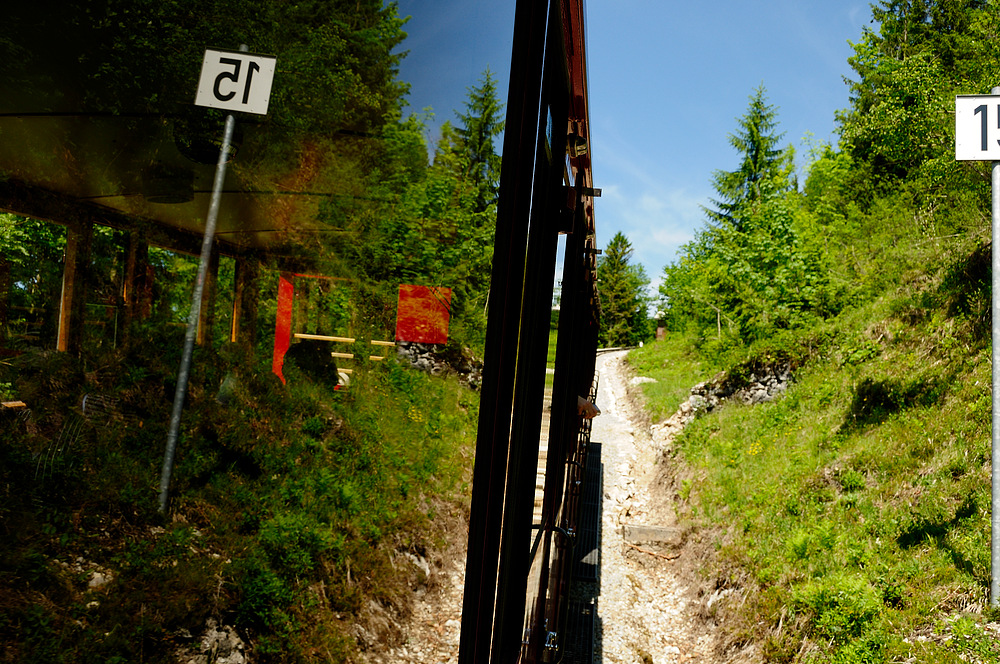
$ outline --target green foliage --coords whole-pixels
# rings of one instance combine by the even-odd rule
[[[753,407],[727,405],[697,419],[674,443],[688,477],[680,516],[724,532],[715,575],[743,580],[746,605],[729,607],[734,632],[757,642],[773,661],[873,662],[902,661],[993,661],[983,615],[988,583],[989,342],[988,192],[982,168],[953,162],[953,94],[983,91],[995,85],[997,13],[994,2],[941,1],[879,3],[872,9],[879,32],[869,31],[855,48],[851,107],[840,115],[840,145],[814,147],[803,190],[758,199],[741,217],[739,229],[717,217],[666,271],[662,291],[672,338],[643,349],[644,374],[671,382],[675,391],[704,379],[704,372],[691,370],[687,380],[656,365],[687,354],[691,366],[718,364],[735,378],[783,357],[794,370],[794,384],[778,401]],[[677,405],[669,387],[646,390],[660,419]]]
[[[718,171],[712,180],[719,197],[716,209],[707,211],[711,223],[684,248],[676,264],[665,266],[661,290],[668,328],[697,332],[701,351],[722,358],[782,331],[808,328],[848,307],[871,301],[909,283],[920,274],[946,275],[937,297],[944,297],[985,336],[986,324],[982,253],[971,249],[982,246],[988,188],[983,166],[953,160],[953,95],[984,91],[996,85],[998,13],[992,3],[973,0],[886,1],[872,7],[877,30],[866,30],[849,61],[859,78],[851,83],[851,106],[838,115],[840,142],[837,146],[813,145],[804,185],[799,192],[790,169],[790,151],[780,151],[775,109],[767,104],[762,87],[758,88],[731,141],[742,159],[736,171]]]
[[[488,67],[477,85],[470,88],[466,105],[466,113],[458,115],[461,125],[457,132],[461,138],[461,160],[465,166],[465,172],[475,192],[474,213],[482,213],[496,203],[499,183],[500,167],[500,158],[495,149],[495,141],[503,133],[504,125],[502,113],[503,105],[499,100],[497,82]]]
[[[357,268],[370,280],[440,286],[452,288],[450,333],[474,348],[483,346],[485,335],[485,324],[496,217],[496,200],[500,161],[493,144],[503,127],[502,107],[493,75],[487,69],[478,85],[469,90],[465,114],[459,114],[457,127],[446,121],[430,167],[416,156],[424,154],[420,122],[413,117],[391,131],[392,145],[406,144],[402,162],[396,150],[393,165],[371,188],[384,194],[385,208],[358,221],[366,239],[362,246],[344,246],[347,255],[357,254]],[[388,185],[394,178],[400,186]]]
[[[706,210],[710,218],[716,225],[728,226],[740,230],[747,214],[755,212],[757,205],[769,198],[795,188],[791,176],[793,153],[790,148],[782,150],[777,146],[782,136],[774,133],[777,126],[777,112],[775,107],[767,103],[765,90],[762,84],[754,91],[746,114],[738,120],[739,130],[729,136],[729,142],[742,158],[736,171],[716,171],[713,175],[713,185],[721,200],[712,200],[719,210]]]
[[[715,201],[718,210],[707,210],[711,223],[683,248],[678,262],[665,267],[660,293],[668,327],[675,330],[690,329],[701,336],[705,351],[720,353],[773,336],[783,330],[801,328],[838,310],[842,297],[832,277],[818,218],[806,210],[807,201],[838,209],[833,202],[827,204],[815,193],[808,199],[797,192],[792,172],[792,151],[778,149],[776,109],[767,104],[763,87],[754,92],[746,115],[739,120],[740,131],[730,139],[742,159],[740,168],[731,172],[716,171],[713,183],[722,201]],[[842,170],[830,155],[822,163],[828,181],[841,176]],[[811,190],[836,187],[835,182],[814,182]]]
[[[881,611],[881,597],[863,577],[846,574],[833,574],[817,582],[808,583],[796,594],[795,605],[812,613],[816,636],[840,646],[850,642],[868,632]]]
[[[62,283],[61,261],[65,243],[65,232],[62,227],[0,212],[0,303],[0,339],[10,339],[15,346],[41,345],[43,339],[53,339],[57,325],[58,301]]]
[[[883,0],[873,6],[873,22],[879,26],[878,31],[866,30],[848,61],[859,77],[851,83],[851,107],[839,116],[845,147],[855,160],[867,164],[874,179],[881,184],[915,175],[925,162],[953,151],[953,123],[949,120],[955,94],[985,93],[998,82],[995,65],[999,50],[995,38],[998,22],[996,8],[993,3],[981,0],[922,0],[918,2]]]
[[[391,52],[404,36],[395,6],[369,0],[348,3],[337,0],[316,0],[306,3],[261,5],[240,0],[146,2],[112,0],[98,7],[88,3],[70,3],[59,16],[47,17],[49,30],[57,30],[53,23],[64,22],[88,38],[77,65],[84,71],[98,73],[97,77],[88,77],[87,92],[90,109],[126,112],[178,110],[190,100],[178,98],[178,91],[194,90],[198,69],[190,64],[199,62],[205,45],[234,49],[246,42],[251,51],[276,55],[278,64],[267,121],[279,131],[310,129],[322,134],[331,129],[369,130],[378,126],[405,90],[405,85],[393,79],[400,56]]]
[[[674,335],[672,344],[648,344],[629,352],[625,361],[638,376],[656,377],[656,382],[647,382],[642,385],[643,393],[646,397],[651,416],[656,420],[661,420],[672,415],[689,396],[692,381],[696,383],[707,380],[721,368],[701,358],[693,346],[691,339]]]
[[[837,288],[830,278],[828,263],[819,236],[809,217],[796,211],[794,199],[779,198],[763,202],[754,213],[744,219],[740,230],[725,226],[707,229],[691,244],[686,246],[679,262],[666,267],[660,289],[669,328],[697,330],[706,343],[713,339],[722,347],[753,343],[787,329],[801,328],[836,311],[840,304]]]
[[[697,419],[674,443],[686,476],[700,479],[684,486],[680,517],[727,531],[715,574],[744,579],[745,606],[732,606],[723,623],[744,630],[776,661],[786,661],[814,645],[826,656],[803,661],[882,662],[916,656],[918,661],[956,661],[960,653],[991,662],[976,649],[987,642],[981,618],[971,614],[968,640],[946,639],[963,607],[984,605],[988,584],[988,463],[989,413],[983,386],[989,383],[989,350],[946,293],[939,296],[933,284],[921,292],[936,294],[922,301],[932,308],[916,319],[904,303],[912,294],[845,310],[833,320],[806,331],[795,363],[795,383],[779,401],[752,407],[727,405]],[[680,388],[705,379],[696,362],[708,360],[686,338],[676,335],[635,352],[635,365],[644,374]],[[668,388],[645,389],[659,420],[673,410],[659,403]],[[774,347],[756,347],[745,364],[762,366]],[[942,636],[924,646],[912,635],[930,630]],[[667,369],[687,353],[687,371]],[[795,622],[785,612],[794,607]]]
[[[645,292],[649,282],[641,265],[629,264],[633,251],[632,243],[619,231],[610,241],[597,263],[598,292],[601,304],[601,328],[599,334],[599,343],[605,347],[634,346],[650,338],[650,323],[647,312],[649,298]]]
[[[241,599],[237,607],[237,617],[242,625],[259,629],[265,633],[276,627],[279,631],[289,620],[286,608],[296,600],[294,593],[285,580],[260,561],[245,559],[237,567],[237,577],[240,581]]]
[[[108,319],[80,357],[32,351],[0,364],[0,394],[30,402],[31,418],[7,418],[0,453],[0,522],[11,537],[0,540],[0,660],[61,662],[173,661],[186,633],[200,634],[208,617],[233,620],[262,662],[311,661],[315,652],[336,661],[352,661],[357,646],[348,628],[372,600],[403,613],[410,587],[392,560],[403,551],[423,554],[444,533],[442,522],[466,501],[479,396],[451,380],[418,374],[394,362],[358,363],[349,390],[336,391],[288,363],[287,388],[271,372],[271,340],[261,333],[256,353],[224,345],[235,277],[233,260],[220,259],[214,343],[196,349],[171,488],[170,520],[156,513],[157,482],[197,261],[188,255],[150,247],[149,317],[135,324],[125,345],[118,326],[126,240],[119,231],[97,228],[87,288]],[[396,77],[403,23],[393,2],[322,0],[294,4],[174,1],[74,3],[47,17],[27,5],[11,10],[0,52],[30,56],[34,46],[66,33],[74,56],[64,69],[75,84],[33,78],[31,57],[15,57],[0,75],[17,78],[28,108],[159,115],[182,153],[191,159],[222,120],[214,111],[195,111],[177,91],[191,90],[205,44],[276,54],[279,66],[268,115],[247,132],[231,172],[247,188],[329,191],[318,209],[323,232],[291,239],[290,253],[309,257],[311,270],[342,279],[299,287],[305,331],[380,339],[393,329],[399,283],[439,284],[453,288],[450,352],[483,343],[500,163],[492,144],[504,127],[496,82],[488,69],[428,164],[422,117],[401,115],[406,85]],[[53,346],[64,237],[62,227],[0,214],[0,281],[4,347]],[[265,257],[259,280],[258,329],[273,329],[278,266]],[[60,561],[80,559],[113,573],[106,590],[87,590],[84,571],[68,573]],[[86,417],[80,406],[84,394],[108,399],[107,419]],[[227,400],[215,400],[225,383]]]
[[[0,449],[0,481],[6,492],[0,518],[12,536],[0,541],[0,598],[10,610],[0,622],[0,636],[17,661],[136,661],[166,662],[183,632],[201,633],[208,617],[234,619],[264,661],[309,661],[306,652],[319,644],[347,662],[353,649],[346,627],[370,599],[401,606],[409,587],[391,562],[398,551],[424,551],[440,534],[427,511],[433,507],[444,512],[467,497],[468,464],[477,414],[477,395],[454,382],[405,369],[391,360],[356,374],[348,392],[334,392],[299,375],[287,390],[270,372],[270,360],[201,351],[192,377],[171,490],[171,521],[166,524],[156,512],[156,487],[165,436],[174,358],[161,358],[162,343],[136,344],[125,362],[104,360],[101,372],[82,372],[80,360],[63,354],[27,354],[17,359],[16,379],[0,364],[0,379],[32,402],[32,429],[9,421],[11,434]],[[84,393],[117,395],[118,409],[106,423],[67,417]],[[111,572],[113,602],[86,587],[89,570],[74,574],[57,562],[80,559]],[[53,454],[49,445],[73,422],[79,433],[39,476],[37,453]],[[235,378],[232,400],[221,406],[213,396],[226,373]],[[329,589],[322,603],[315,598],[318,587]]]

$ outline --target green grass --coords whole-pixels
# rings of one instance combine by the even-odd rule
[[[975,331],[975,321],[952,315],[943,305],[911,316],[907,298],[880,298],[802,335],[796,346],[794,385],[777,401],[756,406],[730,404],[698,419],[679,437],[674,452],[696,481],[680,508],[682,516],[715,533],[718,557],[711,574],[743,591],[744,603],[730,607],[725,626],[731,641],[754,642],[769,661],[878,662],[907,661],[995,661],[1000,649],[982,630],[989,584],[990,388],[989,347]],[[716,368],[700,363],[689,338],[673,337],[632,352],[628,360],[637,373],[659,380],[644,387],[654,421],[668,417],[692,385],[711,376]],[[775,354],[773,348],[748,351],[748,360]],[[935,634],[942,638],[916,640],[919,634]],[[943,638],[961,632],[962,638]]]
[[[175,358],[148,351],[172,346],[152,343],[94,373],[66,354],[24,356],[9,382],[33,409],[33,427],[5,420],[5,441],[0,447],[0,484],[5,492],[0,511],[0,662],[174,662],[174,650],[204,630],[208,616],[230,623],[253,642],[255,662],[312,662],[318,652],[331,661],[350,661],[358,647],[349,629],[371,600],[402,612],[419,572],[398,568],[395,558],[402,552],[424,555],[444,541],[443,519],[467,502],[479,396],[450,378],[429,376],[388,361],[355,373],[350,390],[337,393],[287,367],[288,389],[270,373],[270,362],[202,353],[196,360],[171,487],[171,515],[165,519],[156,510],[157,486],[170,404],[167,395]],[[71,447],[56,458],[43,478],[36,478],[37,457],[64,428],[83,393],[115,394],[135,419],[83,424]],[[111,572],[112,582],[97,592],[86,587],[90,567],[78,572],[64,564],[78,560]],[[228,370],[239,379],[232,404],[216,403],[215,390]]]
[[[642,388],[651,416],[656,420],[661,420],[672,415],[690,394],[690,388],[696,384],[712,378],[721,368],[700,358],[694,348],[689,337],[677,336],[667,341],[647,344],[630,352],[627,356],[627,363],[637,375],[654,379],[656,382],[643,383]]]

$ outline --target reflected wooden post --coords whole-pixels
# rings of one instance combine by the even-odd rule
[[[128,233],[125,272],[121,293],[123,313],[123,342],[127,346],[131,339],[131,330],[135,322],[149,315],[150,283],[148,252],[148,244],[145,238],[139,233],[133,231]]]
[[[93,224],[89,221],[68,225],[67,232],[62,289],[56,347],[58,351],[78,353],[82,350],[86,299],[86,285],[93,233]]]
[[[10,262],[4,258],[0,256],[0,343],[5,342],[7,337],[7,325],[9,313],[9,305],[11,281],[11,269]]]
[[[220,257],[217,250],[213,250],[210,256],[209,263],[202,292],[201,304],[199,312],[198,327],[196,342],[199,346],[211,345],[212,331],[215,320],[215,302],[217,290],[219,263]]]
[[[237,257],[236,262],[235,287],[230,335],[231,342],[236,343],[248,350],[252,350],[256,346],[257,332],[257,327],[259,280],[260,265],[255,259],[244,257]]]

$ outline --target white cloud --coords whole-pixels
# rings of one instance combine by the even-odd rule
[[[625,185],[616,182],[605,188],[596,208],[598,243],[603,247],[618,230],[628,237],[633,247],[635,262],[643,264],[648,276],[653,278],[660,274],[664,266],[674,261],[681,246],[693,239],[695,231],[704,223],[704,214],[701,207],[705,202],[705,197],[693,195],[682,189],[651,188],[649,182],[633,181]]]

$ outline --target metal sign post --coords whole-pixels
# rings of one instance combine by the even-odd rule
[[[248,47],[244,43],[238,52],[206,50],[195,105],[266,114],[275,65],[275,58],[248,54]],[[169,485],[172,472],[183,405],[190,372],[190,366],[200,318],[202,299],[209,263],[235,121],[231,114],[226,117],[224,131],[204,233],[199,265],[186,332],[160,480],[159,510],[162,515],[166,513]]]
[[[995,608],[1000,606],[1000,397],[1000,335],[1000,288],[997,281],[1000,276],[1000,161],[993,161],[991,177],[992,191],[992,323],[992,489],[991,576],[990,605]],[[993,92],[998,92],[999,88],[995,88]]]
[[[995,608],[1000,606],[1000,397],[1000,300],[1000,87],[994,87],[989,96],[956,96],[956,160],[992,161],[991,183],[992,187],[992,437],[991,566],[990,606]]]

